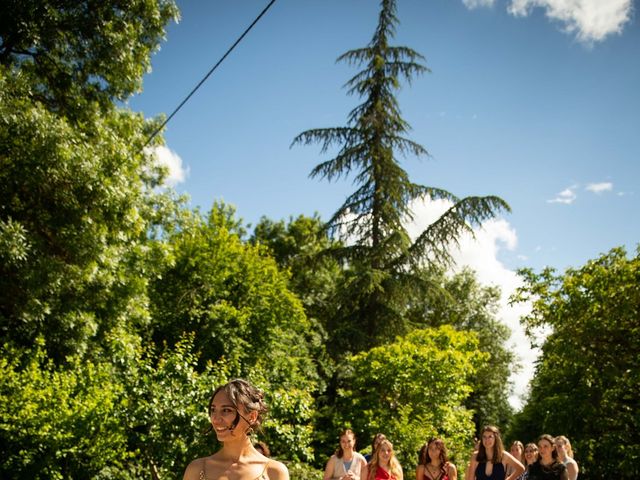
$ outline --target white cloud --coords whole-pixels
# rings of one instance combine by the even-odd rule
[[[611,191],[614,185],[610,182],[602,182],[600,183],[591,183],[586,186],[586,190],[590,191],[594,193],[599,194],[606,191]]]
[[[463,0],[464,5],[468,8],[470,9],[474,9],[480,7],[491,7],[495,4],[495,0]]]
[[[562,191],[557,194],[555,198],[546,201],[549,203],[553,203],[572,204],[576,200],[577,196],[575,192],[576,186],[571,186]]]
[[[516,16],[527,16],[534,7],[544,8],[547,17],[564,25],[563,30],[569,33],[575,34],[579,41],[587,43],[595,42],[604,40],[608,35],[621,33],[625,24],[629,22],[631,18],[633,0],[512,0],[507,11]]]
[[[522,370],[510,378],[514,383],[514,393],[509,402],[518,409],[522,404],[522,399],[528,388],[528,384],[533,375],[535,362],[540,352],[532,349],[521,325],[519,319],[530,311],[531,306],[525,303],[512,306],[508,304],[509,297],[521,284],[521,280],[514,271],[507,269],[498,258],[499,251],[504,248],[513,252],[517,246],[517,236],[515,231],[505,219],[493,219],[484,223],[481,228],[475,229],[475,239],[469,233],[461,236],[459,248],[452,250],[457,271],[466,266],[475,271],[479,282],[488,286],[498,286],[501,290],[498,315],[512,331],[510,342],[522,365]],[[413,239],[452,205],[448,201],[435,201],[427,200],[413,205],[414,221],[406,227]]]
[[[180,183],[184,182],[189,173],[189,169],[184,167],[181,157],[175,152],[165,146],[156,146],[149,149],[148,151],[154,158],[158,165],[167,167],[168,173],[164,183],[169,186],[174,186]]]

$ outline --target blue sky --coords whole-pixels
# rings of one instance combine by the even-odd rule
[[[640,240],[640,87],[640,27],[635,0],[397,0],[399,24],[393,44],[409,46],[423,55],[431,72],[403,85],[398,95],[403,117],[413,126],[409,136],[432,154],[429,158],[408,158],[401,161],[415,183],[443,188],[459,196],[498,194],[511,205],[513,212],[487,224],[476,240],[464,239],[458,260],[478,270],[481,279],[511,292],[518,281],[514,271],[520,267],[564,269],[578,266],[621,244],[632,253]],[[215,199],[231,203],[246,222],[254,223],[263,215],[275,220],[317,212],[327,219],[354,189],[350,178],[332,183],[307,178],[313,166],[327,159],[316,147],[289,147],[294,137],[305,129],[345,125],[347,114],[360,100],[348,96],[343,85],[358,69],[334,61],[345,51],[367,45],[376,26],[379,2],[372,0],[278,0],[256,26],[169,123],[164,134],[167,148],[157,155],[172,165],[174,189],[190,196],[192,205],[207,211]],[[169,27],[166,41],[153,59],[153,70],[144,79],[144,91],[129,101],[129,107],[150,117],[173,110],[269,2],[265,0],[178,1],[183,19]],[[523,355],[526,379],[534,358],[517,327],[519,311],[505,309],[502,314],[514,330],[514,345]],[[445,206],[427,203],[415,205],[416,219],[410,229],[420,230]],[[525,388],[520,380],[516,394]]]

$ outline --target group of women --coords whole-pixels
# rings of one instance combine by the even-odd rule
[[[576,480],[579,472],[578,464],[573,458],[572,448],[568,438],[564,436],[553,437],[545,433],[538,439],[538,443],[530,443],[525,446],[517,440],[511,445],[510,453],[524,465],[525,470],[517,479],[522,480],[553,479]]]
[[[270,458],[267,446],[252,443],[251,434],[261,426],[266,409],[263,392],[245,380],[237,379],[215,389],[209,401],[210,430],[214,432],[223,447],[212,455],[197,459],[190,463],[184,473],[183,480],[289,480],[289,472],[284,464]],[[541,436],[537,444],[529,444],[525,447],[519,442],[514,442],[510,452],[505,451],[499,430],[495,427],[489,426],[484,428],[465,475],[465,480],[577,480],[578,465],[572,458],[571,445],[566,437]],[[356,451],[356,438],[354,432],[348,429],[341,433],[338,448],[326,464],[323,480],[403,480],[403,470],[395,454],[392,443],[382,434],[376,435],[372,443],[372,454],[366,458]],[[416,469],[416,480],[457,480],[458,473],[455,465],[449,461],[444,440],[432,437],[419,451],[419,463]]]

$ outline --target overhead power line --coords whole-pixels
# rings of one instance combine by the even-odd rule
[[[269,3],[255,19],[245,30],[242,34],[226,52],[182,101],[157,129],[150,136],[144,145],[145,148],[151,141],[167,124],[173,117],[191,97],[234,49],[275,2],[275,0],[271,0]]]

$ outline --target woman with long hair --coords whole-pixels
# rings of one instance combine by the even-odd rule
[[[386,438],[380,441],[374,452],[368,467],[368,475],[367,480],[403,480],[403,473],[402,468],[394,452],[392,443]]]
[[[557,453],[555,449],[554,439],[551,435],[545,434],[538,439],[538,447],[539,457],[533,464],[528,467],[528,480],[568,480],[568,475],[566,467],[557,459]]]
[[[494,426],[485,426],[481,433],[481,437],[477,452],[472,455],[469,468],[467,472],[466,480],[516,480],[524,471],[524,467],[521,462],[508,452],[504,450],[504,446],[501,439],[500,433],[498,428]]]
[[[536,462],[538,458],[538,446],[534,443],[528,443],[524,449],[524,462],[525,470],[523,474],[517,480],[528,480],[528,474],[529,466]]]
[[[382,440],[386,439],[386,436],[382,433],[378,433],[373,437],[371,445],[371,453],[369,454],[365,454],[364,456],[368,464],[370,462],[378,446],[381,442]]]
[[[326,465],[323,480],[365,480],[367,477],[367,463],[363,455],[355,451],[356,439],[354,432],[350,429],[346,429],[340,434],[339,441],[339,446],[336,451],[330,458]]]
[[[559,461],[565,465],[570,480],[576,480],[578,476],[579,470],[578,464],[573,458],[573,453],[570,441],[566,436],[557,436],[554,440],[555,447]]]
[[[524,465],[524,446],[522,442],[518,440],[517,440],[513,442],[512,443],[510,447],[510,453],[519,461]]]
[[[448,461],[447,450],[444,441],[440,438],[432,438],[425,444],[424,451],[416,470],[416,480],[457,480],[457,470],[455,465]]]
[[[512,456],[525,465],[524,454],[524,446],[522,442],[518,440],[512,442],[509,450]],[[525,467],[525,472],[520,475],[516,480],[522,480],[524,475],[526,474],[526,465]]]
[[[240,480],[290,480],[287,468],[280,462],[267,458],[256,450],[249,436],[259,428],[267,409],[264,399],[263,392],[245,380],[235,379],[215,389],[209,401],[209,414],[212,430],[222,445],[221,449],[212,455],[194,460],[189,464],[184,473],[183,480],[211,480],[223,478],[232,478]]]

